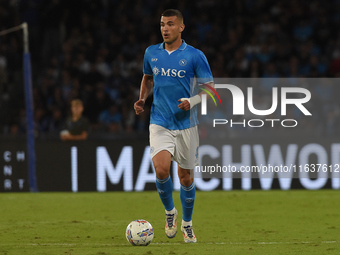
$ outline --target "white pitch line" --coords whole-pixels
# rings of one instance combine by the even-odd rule
[[[16,247],[25,246],[54,246],[52,247],[59,246],[112,246],[130,246],[130,244],[128,243],[119,244],[111,243],[107,244],[99,243],[83,243],[79,244],[73,243],[35,243],[19,244],[21,245],[15,244],[6,244],[2,243],[0,246],[18,246]],[[306,241],[301,241],[299,242],[215,242],[217,243],[209,242],[200,242],[197,244],[218,245],[269,245],[290,244],[307,244],[318,243],[320,242]],[[152,243],[150,244],[151,246],[156,245],[180,245],[185,244],[182,242],[178,242],[174,243]],[[340,241],[334,241],[322,241],[319,243],[329,244],[336,243],[340,243]]]

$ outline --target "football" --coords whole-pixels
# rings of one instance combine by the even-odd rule
[[[149,244],[150,244],[153,239],[154,235],[153,227],[152,226],[148,221],[142,219],[138,219],[129,223],[126,229],[126,238],[129,243],[136,246],[145,246]]]

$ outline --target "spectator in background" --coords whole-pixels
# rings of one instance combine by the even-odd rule
[[[101,113],[103,110],[108,109],[112,102],[108,96],[102,88],[98,87],[97,90],[94,91],[90,97],[88,101],[89,101],[86,108],[86,114],[91,122],[92,126],[93,129],[97,129],[98,123],[98,117]]]
[[[72,99],[71,106],[72,116],[67,119],[63,129],[60,134],[60,138],[64,141],[67,141],[86,140],[88,136],[89,129],[89,125],[88,120],[84,117],[82,115],[84,109],[82,101],[78,99],[74,99],[73,101]]]
[[[62,118],[62,114],[60,109],[56,107],[55,106],[52,110],[52,112],[51,117],[50,115],[47,125],[48,123],[48,128],[49,132],[53,133],[58,132],[61,130],[63,123]]]
[[[44,25],[40,25],[43,31],[43,35],[42,52],[41,50],[43,63],[47,63],[49,56],[56,56],[59,54],[60,46],[60,24],[64,15],[63,5],[62,0],[53,0],[49,1],[45,1],[41,3],[41,23]]]
[[[108,132],[113,133],[121,130],[121,126],[122,116],[116,104],[112,104],[109,109],[102,111],[99,116],[99,120],[100,126],[106,131],[110,131]]]

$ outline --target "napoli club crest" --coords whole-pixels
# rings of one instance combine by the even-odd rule
[[[181,59],[179,62],[179,65],[184,66],[188,63],[187,62],[185,59]]]

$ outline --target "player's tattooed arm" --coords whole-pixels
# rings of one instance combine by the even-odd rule
[[[148,75],[144,74],[142,79],[140,91],[140,96],[139,100],[135,102],[134,107],[134,109],[137,115],[142,114],[140,113],[144,112],[144,105],[146,100],[152,89],[154,84],[153,77],[152,75]]]

